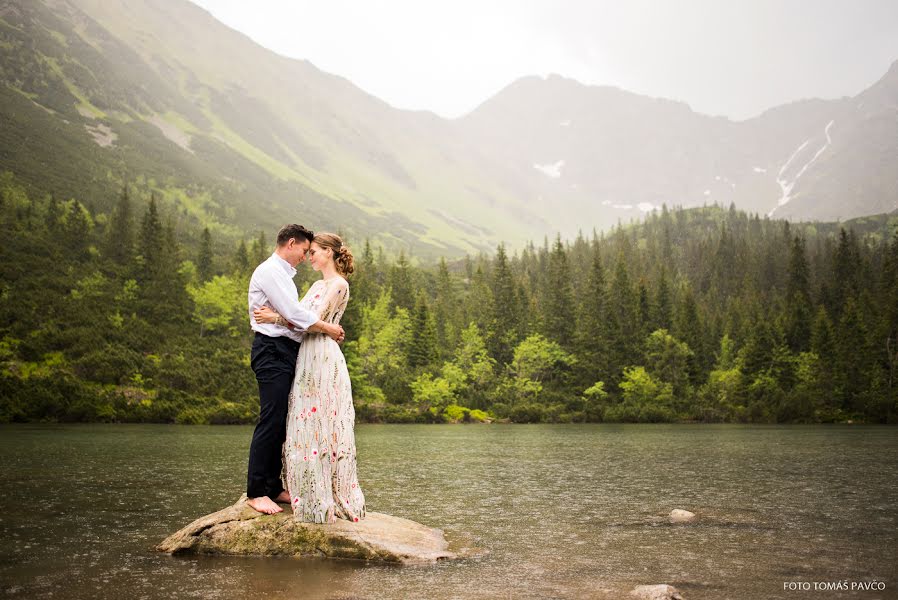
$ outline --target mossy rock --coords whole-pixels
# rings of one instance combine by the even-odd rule
[[[361,521],[353,522],[341,519],[332,524],[318,524],[295,521],[289,507],[284,505],[284,511],[273,515],[264,515],[247,506],[245,494],[233,505],[198,519],[166,539],[156,547],[157,551],[175,554],[261,555],[310,556],[381,561],[395,563],[431,563],[436,561],[480,554],[481,550],[473,548],[450,549],[442,531],[407,519],[369,511]]]

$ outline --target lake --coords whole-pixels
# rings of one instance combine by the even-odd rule
[[[356,425],[359,477],[369,510],[400,516],[443,529],[450,540],[469,535],[488,555],[429,566],[398,567],[325,559],[173,557],[152,552],[153,545],[196,518],[231,504],[244,492],[247,451],[253,428],[155,425],[46,425],[0,425],[0,537],[0,590],[9,597],[258,598],[621,598],[637,584],[670,583],[688,599],[898,598],[898,428],[871,426],[608,425]],[[784,591],[784,582],[843,582],[885,582],[885,590],[849,592]],[[666,517],[672,508],[684,508],[700,515],[695,524],[671,526]]]

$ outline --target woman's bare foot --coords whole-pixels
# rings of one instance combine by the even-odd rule
[[[274,499],[274,503],[283,503],[290,504],[291,500],[288,491],[284,490]]]
[[[265,514],[274,514],[282,511],[283,509],[275,504],[268,496],[261,496],[263,497],[252,498],[247,500],[246,503],[258,512]]]

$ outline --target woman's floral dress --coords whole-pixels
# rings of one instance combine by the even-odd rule
[[[346,362],[340,347],[334,340],[323,334],[306,333],[298,353],[295,377],[289,399],[286,440],[284,444],[284,486],[289,492],[295,520],[319,523],[332,522],[339,518],[357,521],[364,518],[366,513],[365,499],[358,482],[354,425],[355,414]],[[315,281],[301,301],[303,307],[315,311],[323,321],[338,324],[349,300],[349,284],[340,275],[328,279]]]

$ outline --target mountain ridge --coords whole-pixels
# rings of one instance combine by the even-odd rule
[[[102,210],[124,182],[163,195],[179,218],[202,222],[230,235],[276,228],[280,222],[300,218],[355,238],[370,237],[392,251],[405,250],[423,257],[488,251],[501,241],[516,246],[556,231],[568,237],[583,228],[603,229],[666,204],[690,206],[713,202],[786,218],[833,218],[886,212],[898,204],[894,182],[889,120],[898,99],[898,60],[880,81],[851,99],[799,101],[775,108],[740,122],[695,112],[684,102],[641,95],[611,86],[589,86],[559,75],[524,77],[514,81],[462,117],[447,120],[431,112],[396,109],[341,76],[326,73],[307,60],[281,56],[217,20],[205,9],[186,1],[126,0],[48,0],[36,3],[13,1],[0,14],[4,107],[1,134],[13,149],[0,150],[0,169],[11,170],[38,191],[64,195],[84,194]],[[867,108],[848,110],[856,99]],[[858,165],[856,154],[871,155]]]

